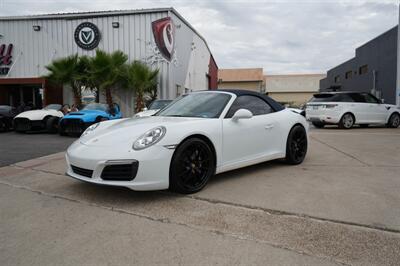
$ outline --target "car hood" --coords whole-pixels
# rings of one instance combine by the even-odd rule
[[[92,118],[93,120],[93,122],[95,118],[100,115],[103,116],[108,116],[106,112],[99,110],[83,110],[76,112],[72,112],[65,116],[64,119],[87,119]]]
[[[158,112],[160,110],[158,109],[154,109],[152,110],[148,110],[140,112],[135,114],[134,117],[140,117],[151,116]]]
[[[59,111],[53,110],[48,110],[42,109],[40,110],[32,110],[23,112],[17,115],[15,118],[27,118],[31,120],[41,120],[45,117],[49,115],[52,116],[62,117],[63,115],[63,113]]]
[[[177,129],[189,128],[187,124],[200,123],[205,123],[211,119],[199,118],[167,117],[156,116],[152,116],[148,117],[130,118],[101,122],[99,125],[93,132],[80,138],[80,142],[85,145],[94,146],[117,146],[118,143],[128,144],[130,148],[135,140],[149,130],[159,126],[164,126],[167,130],[166,136],[176,134],[171,132]]]

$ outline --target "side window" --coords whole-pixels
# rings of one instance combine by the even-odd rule
[[[363,94],[363,96],[364,96],[367,103],[374,103],[376,104],[380,102],[375,98],[375,97],[371,95],[366,93],[367,94]]]
[[[342,96],[341,97],[340,102],[354,102],[353,98],[348,94],[344,93],[340,95]]]
[[[353,102],[365,103],[366,101],[365,97],[363,97],[363,95],[359,93],[351,93],[350,95],[349,93],[350,97],[355,101]]]
[[[228,112],[225,118],[232,118],[235,112],[240,109],[246,109],[252,112],[254,116],[267,114],[273,112],[273,111],[269,104],[262,99],[258,97],[249,95],[242,95],[244,96],[239,96],[233,103]]]

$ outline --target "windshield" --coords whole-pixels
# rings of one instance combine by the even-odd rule
[[[218,118],[228,102],[231,97],[229,94],[221,93],[209,92],[211,93],[204,92],[206,93],[196,93],[185,95],[180,97],[157,114],[157,116],[189,117],[212,118]]]
[[[105,113],[108,109],[108,105],[106,104],[96,103],[92,103],[87,105],[81,110],[96,110],[105,111]]]
[[[62,107],[62,105],[58,104],[50,104],[48,105],[44,108],[42,109],[47,110],[60,110]]]
[[[157,101],[153,101],[149,106],[148,109],[151,110],[156,110],[161,109],[168,105],[168,104],[172,102],[172,100],[155,100]]]

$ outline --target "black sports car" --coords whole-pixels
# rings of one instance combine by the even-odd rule
[[[8,131],[12,129],[13,119],[18,113],[16,109],[16,108],[6,105],[0,105],[0,132],[7,131]]]

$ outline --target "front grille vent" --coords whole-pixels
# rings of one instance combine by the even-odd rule
[[[66,133],[75,134],[81,134],[83,130],[83,121],[80,119],[63,119],[62,122],[61,126],[64,130]]]
[[[102,172],[101,177],[103,180],[116,181],[129,181],[133,180],[136,176],[138,169],[138,162],[134,162],[130,164],[107,165],[104,168]]]
[[[91,178],[93,174],[93,170],[86,169],[82,168],[72,165],[71,166],[71,167],[74,173],[76,174],[90,178]]]

